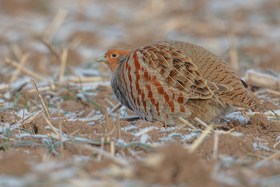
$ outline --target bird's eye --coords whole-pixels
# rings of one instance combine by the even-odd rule
[[[110,56],[115,57],[117,57],[117,55],[118,54],[114,53]]]

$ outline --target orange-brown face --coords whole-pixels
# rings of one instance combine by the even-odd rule
[[[125,58],[130,52],[132,50],[121,48],[111,48],[106,52],[104,56],[100,57],[97,61],[98,62],[103,62],[109,67],[112,72],[113,74],[114,72],[118,66],[121,59]]]

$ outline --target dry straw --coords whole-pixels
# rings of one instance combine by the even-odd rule
[[[29,56],[29,53],[24,53],[21,58],[20,61],[20,62],[16,68],[16,69],[11,78],[9,82],[12,83],[16,80],[19,74],[27,60]]]
[[[62,81],[63,81],[65,69],[67,60],[68,52],[67,48],[66,50],[65,48],[62,53],[61,59],[61,63],[59,76],[59,80]]]
[[[51,123],[48,118],[44,118],[47,123],[50,127],[53,132],[58,135],[60,134],[57,132],[57,131]]]
[[[32,80],[30,80],[37,94],[37,95],[39,98],[41,102],[47,117],[50,119],[51,118],[52,118],[51,114],[48,107],[47,106],[40,93],[39,92],[38,88],[35,82],[33,81],[35,80],[30,79]]]
[[[16,68],[18,69],[27,75],[28,75],[39,81],[44,81],[44,78],[43,78],[30,70],[27,69],[21,66],[20,65],[20,64],[13,61],[7,58],[4,60],[6,64],[11,65]]]
[[[209,125],[201,134],[191,146],[186,149],[188,149],[190,153],[194,152],[203,141],[211,131],[213,127],[212,125]]]
[[[213,159],[216,160],[218,156],[218,145],[219,137],[217,132],[215,132],[214,135],[214,139],[213,154]]]
[[[123,106],[120,102],[112,108],[108,113],[109,116],[110,114],[115,112]]]
[[[187,121],[181,117],[178,118],[179,120],[180,121],[186,125],[187,126],[191,128],[192,129],[197,130],[197,128],[195,127]],[[182,128],[183,128],[183,127],[182,126]]]
[[[105,138],[103,137],[101,137],[101,147],[100,148],[103,152],[104,148],[104,144]],[[100,154],[98,154],[97,161],[101,161],[101,159],[102,155]]]
[[[117,116],[117,139],[120,139],[121,137],[121,133],[120,122],[120,118],[118,114]]]
[[[64,158],[63,149],[62,133],[62,126],[60,112],[60,104],[61,103],[57,102],[57,111],[59,119],[59,135],[60,147],[61,157]]]

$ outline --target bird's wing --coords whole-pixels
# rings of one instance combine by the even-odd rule
[[[189,99],[204,99],[211,98],[214,93],[223,93],[232,91],[234,89],[232,87],[224,84],[219,84],[205,80],[201,75],[196,66],[188,56],[175,48],[171,45],[165,44],[155,44],[148,45],[140,48],[137,50],[142,54],[139,60],[144,63],[146,68],[153,71],[159,75],[161,82],[165,82],[168,86],[179,90],[187,95]]]

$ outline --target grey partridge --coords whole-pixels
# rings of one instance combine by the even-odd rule
[[[124,105],[135,112],[140,118],[151,122],[160,121],[169,125],[175,125],[180,123],[178,119],[180,116],[192,123],[196,116],[206,122],[209,122],[226,111],[229,107],[236,106],[259,112],[264,112],[262,105],[246,90],[247,84],[240,79],[229,65],[216,55],[205,49],[196,45],[185,42],[177,41],[161,41],[144,46],[133,50],[125,48],[112,48],[108,50],[104,56],[101,57],[96,61],[105,63],[111,70],[113,74],[111,85],[114,92],[119,101]]]

